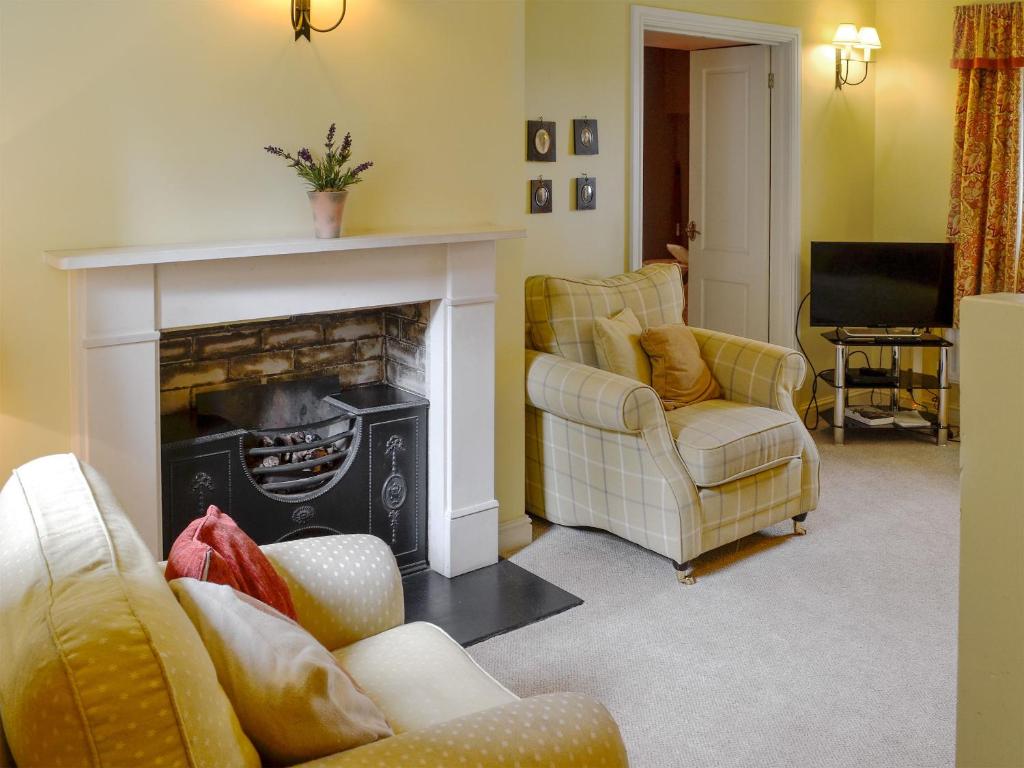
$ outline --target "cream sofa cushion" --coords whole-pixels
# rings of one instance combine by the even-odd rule
[[[11,751],[20,766],[143,765],[180,766],[259,766],[259,756],[241,729],[197,632],[177,603],[154,560],[101,479],[92,469],[81,465],[72,454],[44,457],[17,469],[0,494],[0,561],[3,565],[3,587],[0,591],[0,711]]]
[[[395,734],[425,728],[492,707],[516,701],[517,697],[492,678],[445,632],[432,624],[415,622],[363,640],[334,652],[336,658],[384,712]]]
[[[228,586],[184,578],[172,580],[171,587],[188,616],[197,627],[241,723],[266,762],[279,766],[299,763],[346,750],[393,735],[379,708],[361,692],[325,647],[299,625],[270,606]]]
[[[670,411],[666,415],[680,455],[693,482],[700,487],[717,486],[779,465],[801,456],[804,432],[797,417],[782,411],[719,399],[714,399]]]
[[[594,325],[594,340],[600,369],[636,380],[649,385],[652,380],[652,372],[651,363],[640,341],[643,329],[635,315],[628,306],[609,318],[596,318]]]

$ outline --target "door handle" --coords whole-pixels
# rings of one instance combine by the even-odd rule
[[[696,228],[695,222],[692,219],[688,224],[685,231],[688,238],[691,241],[695,240],[697,235],[702,233]]]

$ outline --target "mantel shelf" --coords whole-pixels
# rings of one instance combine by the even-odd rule
[[[453,230],[426,230],[353,234],[331,239],[300,238],[296,237],[253,240],[45,251],[43,255],[47,264],[59,270],[71,270],[148,265],[314,253],[335,252],[413,246],[504,240],[525,237],[525,230],[487,225]]]

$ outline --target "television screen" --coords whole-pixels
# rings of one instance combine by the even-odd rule
[[[891,243],[811,242],[811,277],[810,322],[812,326],[902,328],[951,327],[953,319],[954,256],[952,243]]]

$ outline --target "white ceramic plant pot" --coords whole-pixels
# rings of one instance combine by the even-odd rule
[[[338,238],[341,233],[344,209],[348,193],[347,190],[338,191],[328,190],[321,191],[311,190],[307,193],[311,204],[317,238]]]

